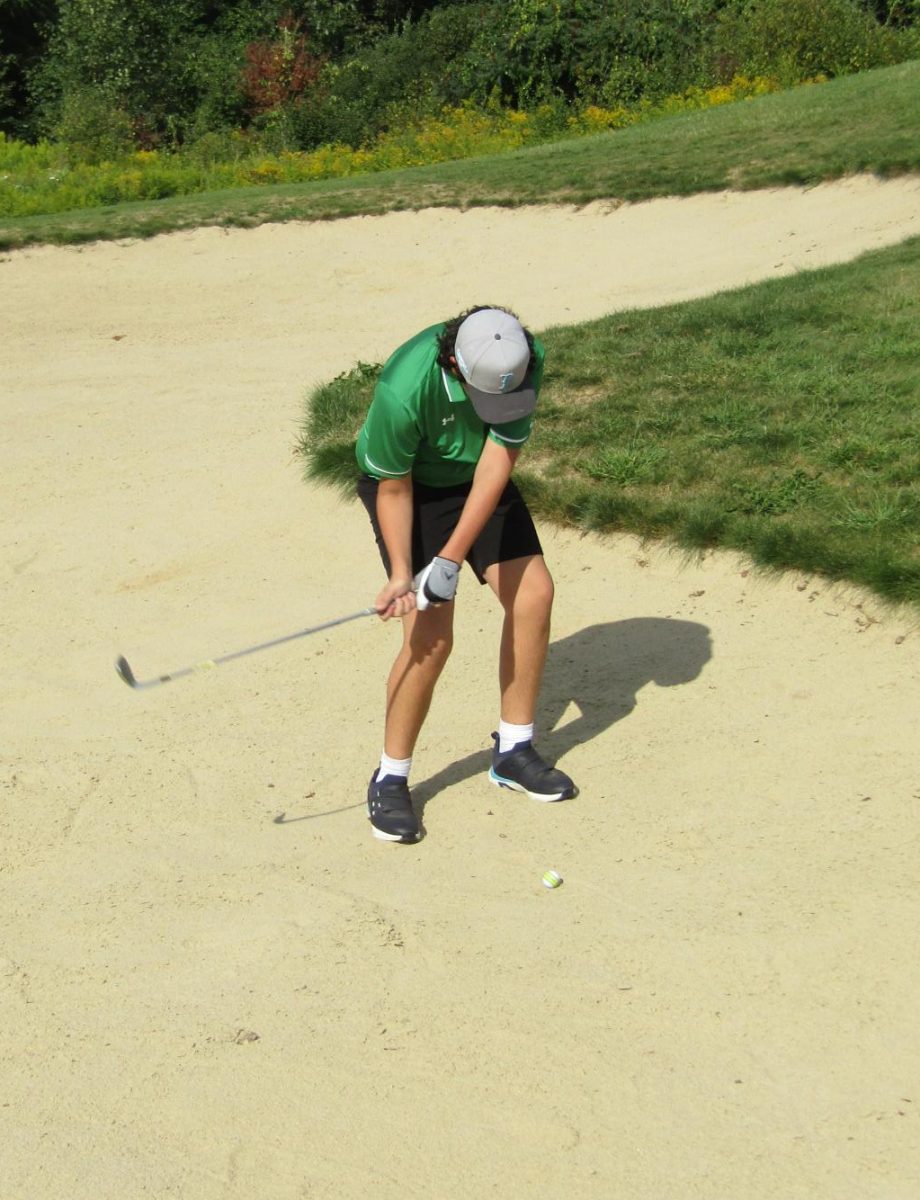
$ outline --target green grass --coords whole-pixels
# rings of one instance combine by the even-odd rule
[[[863,585],[890,601],[920,604],[920,354],[920,238],[844,265],[652,311],[622,313],[587,324],[547,331],[547,375],[535,434],[516,473],[534,511],[554,521],[596,531],[626,530],[695,550],[711,547],[736,548],[766,568],[797,569]],[[364,364],[310,396],[300,447],[307,475],[348,488],[355,478],[353,439],[371,397],[376,370]]]
[[[706,110],[667,117],[611,132],[490,156],[315,183],[252,187],[0,221],[0,250],[36,243],[75,243],[108,238],[141,237],[204,225],[253,226],[267,221],[316,220],[436,206],[455,207],[557,203],[581,204],[600,199],[638,200],[712,190],[812,183],[864,171],[884,176],[920,170],[920,60]]]

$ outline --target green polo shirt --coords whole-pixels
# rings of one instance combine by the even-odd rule
[[[421,483],[439,488],[471,481],[487,437],[512,449],[520,449],[529,438],[533,424],[532,415],[501,425],[487,425],[478,417],[458,378],[438,366],[438,338],[445,327],[443,323],[427,328],[396,350],[382,369],[367,416],[357,439],[356,456],[362,472],[380,479],[410,476]],[[535,338],[534,386],[539,393],[544,367],[544,346]]]

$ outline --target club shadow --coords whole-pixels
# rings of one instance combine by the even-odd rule
[[[543,686],[536,716],[538,749],[551,762],[559,762],[575,747],[587,743],[628,716],[636,707],[640,691],[650,683],[663,687],[679,687],[696,681],[713,654],[709,627],[681,619],[640,617],[596,624],[554,642],[549,647]],[[491,747],[474,751],[412,786],[413,804],[421,819],[427,804],[442,791],[488,771],[491,761]],[[573,704],[579,715],[559,727],[559,722]]]
[[[360,808],[366,807],[365,801],[361,801],[355,804],[343,806],[314,813],[310,813],[289,818],[284,810],[272,819],[273,823],[280,825],[285,825],[302,821],[307,821],[319,819]]]

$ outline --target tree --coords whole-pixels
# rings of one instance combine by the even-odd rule
[[[29,132],[30,122],[28,91],[28,77],[42,57],[52,25],[57,15],[57,3],[53,0],[0,0],[0,129],[14,136],[24,136]]]
[[[69,102],[86,95],[129,117],[139,138],[154,141],[176,137],[194,101],[194,59],[200,43],[203,20],[204,0],[135,0],[129,5],[117,0],[60,0],[58,19],[49,40],[47,53],[34,79],[46,126],[53,127]]]

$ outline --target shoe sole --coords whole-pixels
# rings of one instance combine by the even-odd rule
[[[567,799],[573,798],[576,793],[576,789],[564,789],[554,794],[543,794],[531,792],[518,783],[495,774],[494,768],[490,768],[489,777],[492,782],[498,786],[523,794],[536,801],[545,802],[555,802]]]
[[[391,842],[408,844],[412,844],[420,840],[421,834],[420,832],[414,835],[403,835],[386,833],[372,826],[372,831],[373,835],[376,839]]]
[[[377,839],[392,842],[408,844],[412,844],[420,840],[421,836],[420,830],[413,835],[407,834],[400,834],[390,833],[380,829],[372,823],[372,834]],[[367,819],[371,820],[369,814]]]

